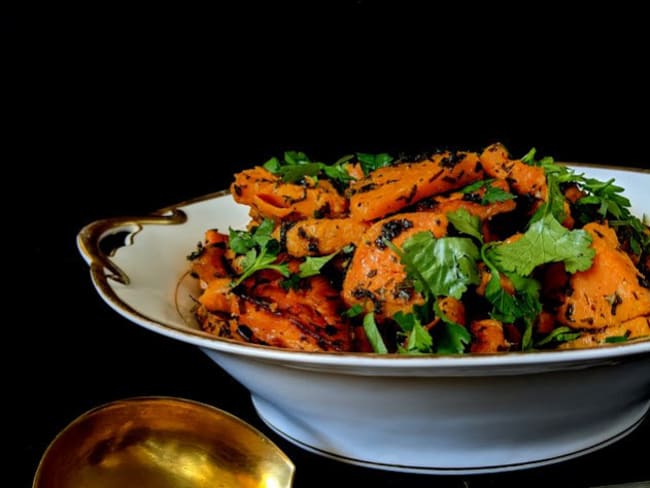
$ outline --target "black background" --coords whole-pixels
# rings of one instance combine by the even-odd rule
[[[452,478],[387,473],[337,463],[304,452],[271,433],[256,416],[246,392],[197,349],[148,332],[119,317],[103,303],[91,285],[87,268],[75,248],[75,234],[87,223],[100,218],[145,212],[227,187],[234,172],[294,148],[326,162],[353,151],[411,153],[442,147],[478,150],[490,142],[501,141],[517,156],[534,146],[555,159],[649,168],[647,151],[649,98],[640,66],[648,59],[641,42],[640,14],[633,12],[589,11],[589,17],[532,6],[532,13],[507,20],[500,11],[419,11],[404,4],[370,5],[365,2],[314,3],[310,8],[289,5],[258,7],[243,1],[237,8],[211,11],[123,11],[101,10],[41,12],[32,16],[9,15],[2,24],[8,89],[3,158],[13,173],[5,179],[8,224],[4,235],[11,293],[6,304],[5,378],[9,387],[8,430],[14,440],[19,486],[29,486],[40,456],[55,434],[80,413],[108,401],[139,395],[172,395],[203,401],[238,415],[268,434],[297,465],[296,486],[327,486],[352,480],[364,485],[385,486],[587,486],[650,479],[646,458],[650,427],[648,421],[623,441],[591,455],[549,467],[508,474]]]

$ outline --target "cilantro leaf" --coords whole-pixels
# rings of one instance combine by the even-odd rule
[[[384,354],[388,353],[387,349],[380,332],[374,319],[374,314],[371,312],[365,315],[363,321],[363,327],[367,337],[375,353]]]
[[[453,212],[448,212],[447,216],[448,219],[458,231],[476,238],[479,242],[483,243],[483,237],[480,230],[480,220],[478,216],[472,215],[465,209],[461,208]]]
[[[537,266],[552,262],[564,262],[567,272],[583,271],[590,268],[595,252],[591,245],[592,238],[585,230],[576,230],[570,231],[561,225],[550,212],[543,212],[542,217],[534,221],[520,239],[514,242],[490,246],[488,254],[491,261],[497,265],[499,269],[527,277]]]
[[[470,284],[479,284],[479,278],[477,268],[477,261],[479,257],[479,250],[471,239],[459,237],[444,237],[437,240],[430,231],[423,231],[412,236],[404,242],[401,250],[389,241],[386,241],[389,246],[401,259],[409,276],[413,281],[416,290],[433,297],[442,296],[450,296],[459,299]]]

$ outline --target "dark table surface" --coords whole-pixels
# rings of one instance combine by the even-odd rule
[[[32,205],[13,200],[5,229],[10,285],[16,291],[4,305],[13,318],[5,321],[5,376],[9,392],[3,403],[10,411],[5,419],[16,457],[18,486],[29,486],[41,454],[57,433],[82,412],[106,402],[141,395],[179,396],[208,403],[241,417],[265,433],[285,451],[296,465],[295,487],[350,485],[382,487],[397,486],[483,487],[522,486],[594,486],[650,479],[648,456],[650,419],[618,443],[577,459],[542,468],[492,475],[445,477],[383,472],[340,463],[300,450],[269,430],[256,414],[246,391],[196,348],[144,330],[117,315],[97,295],[75,245],[75,235],[87,222],[106,217],[139,214],[227,187],[234,172],[290,149],[303,150],[314,158],[330,162],[352,151],[416,153],[442,147],[477,150],[494,141],[503,141],[515,155],[522,155],[532,146],[561,160],[650,168],[647,137],[648,94],[637,64],[600,51],[558,57],[564,49],[536,50],[533,66],[502,49],[490,54],[491,65],[461,56],[458,65],[445,64],[439,57],[439,44],[417,52],[384,40],[374,47],[378,25],[364,21],[364,2],[356,2],[353,19],[336,26],[330,39],[355,32],[356,44],[346,37],[345,49],[312,50],[307,58],[299,52],[295,35],[304,40],[323,33],[275,29],[286,42],[272,42],[273,36],[263,36],[254,49],[235,51],[240,38],[222,34],[230,19],[220,17],[218,38],[212,40],[208,23],[187,24],[181,31],[147,18],[157,29],[124,41],[124,23],[115,16],[99,21],[97,15],[83,25],[68,19],[48,30],[31,56],[22,56],[20,66],[36,72],[17,81],[26,92],[12,128],[27,128],[15,139],[11,131],[3,135],[19,149],[6,160],[20,173],[17,182]],[[15,20],[13,47],[29,36],[22,31],[26,21]],[[599,67],[580,74],[578,68],[597,58]],[[423,65],[441,68],[432,75],[424,74]],[[526,78],[522,95],[511,93]],[[18,78],[26,72],[18,69],[12,72]],[[600,70],[603,64],[620,70]]]

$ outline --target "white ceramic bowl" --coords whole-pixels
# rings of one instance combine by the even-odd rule
[[[187,279],[188,263],[185,257],[209,228],[243,228],[248,221],[248,208],[238,205],[224,192],[165,209],[147,217],[107,219],[90,224],[77,236],[80,250],[90,266],[92,280],[101,297],[120,314],[150,330],[197,346],[251,392],[253,402],[261,418],[280,435],[305,449],[343,461],[388,470],[446,474],[504,471],[548,464],[582,455],[615,442],[638,426],[650,408],[650,341],[579,350],[485,355],[411,357],[349,353],[308,353],[232,342],[200,331],[190,311],[197,281]],[[650,214],[650,172],[580,166],[586,174],[603,180],[615,177],[633,203],[635,215]],[[126,245],[109,258],[100,249],[100,241],[119,232],[127,232]]]

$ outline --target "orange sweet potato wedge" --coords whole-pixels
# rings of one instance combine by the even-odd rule
[[[615,231],[606,224],[592,222],[583,227],[592,236],[592,245],[596,252],[591,269],[573,274],[570,278],[567,293],[557,312],[557,320],[565,325],[580,329],[598,329],[610,326],[616,326],[635,318],[650,315],[650,290],[642,285],[643,277],[635,267],[631,259],[620,247]]]
[[[362,235],[368,228],[370,224],[348,218],[320,219],[309,218],[297,222],[284,233],[284,240],[287,252],[294,257],[317,256],[325,255],[340,251],[344,247],[349,244],[356,244]],[[278,241],[282,239],[280,228],[276,228],[276,237]]]
[[[292,289],[286,290],[280,286],[280,280],[267,281],[269,273],[247,280],[245,287],[246,291],[233,300],[230,328],[231,337],[243,341],[305,351],[351,351],[352,341],[350,326],[340,313],[345,309],[338,293],[323,276],[316,276],[303,280],[303,285],[298,290]]]
[[[607,343],[607,338],[625,338],[625,340],[631,340],[650,337],[650,315],[647,316],[637,317],[617,325],[613,325],[596,331],[586,331],[578,338],[571,341],[565,342],[559,345],[557,349],[570,349],[600,346]]]
[[[390,215],[424,198],[456,189],[483,178],[484,174],[477,154],[466,152],[443,152],[423,161],[399,164],[378,169],[361,179],[351,183],[348,193],[350,200],[350,215],[354,220],[371,221]]]
[[[448,196],[435,196],[429,199],[424,200],[415,207],[419,210],[434,211],[440,213],[454,212],[460,209],[465,209],[471,214],[477,216],[482,220],[488,220],[496,215],[513,211],[516,207],[516,203],[514,199],[507,200],[484,204],[480,202],[486,191],[484,187],[474,193],[467,195],[460,192],[453,193]],[[501,179],[496,179],[490,185],[506,192],[510,192],[510,188],[507,182]]]
[[[489,146],[484,150],[480,157],[480,161],[487,175],[491,177],[505,179],[510,182],[511,186],[516,193],[520,195],[529,195],[536,199],[545,200],[547,196],[547,187],[545,174],[543,168],[535,166],[530,166],[518,160],[510,159],[509,153],[502,144],[497,143]]]
[[[191,271],[194,276],[199,278],[205,285],[216,278],[221,278],[229,276],[229,266],[225,256],[227,251],[228,236],[220,233],[215,230],[208,230],[205,234],[205,238],[200,249],[196,251],[196,256],[192,257]]]
[[[335,217],[344,215],[347,210],[347,201],[334,187],[330,182],[324,179],[316,180],[305,178],[304,184],[290,183],[284,182],[277,176],[259,166],[237,173],[234,181],[231,185],[230,190],[236,202],[250,206],[255,215],[276,220],[297,220],[312,217]]]
[[[400,247],[406,239],[419,232],[431,231],[436,238],[446,235],[448,221],[445,215],[431,212],[404,213],[378,221],[374,224],[361,236],[351,262],[347,270],[342,289],[343,299],[348,307],[358,304],[362,306],[366,312],[374,312],[377,322],[390,317],[400,310],[407,312],[411,310],[413,305],[422,302],[422,297],[408,285],[404,268],[398,256],[383,242],[383,237]]]
[[[472,341],[470,345],[470,352],[475,353],[493,353],[507,351],[510,346],[505,337],[502,323],[493,319],[485,319],[483,320],[473,321],[470,326],[470,330],[472,337]]]

